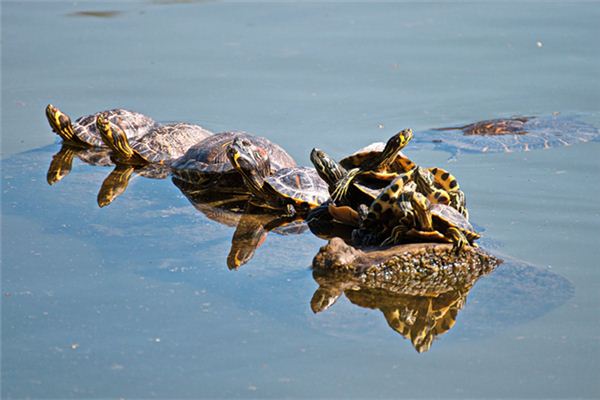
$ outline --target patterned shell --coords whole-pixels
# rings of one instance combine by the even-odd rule
[[[381,142],[374,142],[367,146],[344,158],[338,162],[346,169],[350,169],[360,167],[365,161],[370,160],[379,155],[384,149],[387,143]],[[403,165],[398,163],[391,166],[391,170],[396,171],[402,171],[405,169]],[[407,157],[399,150],[398,154],[402,159]]]
[[[106,113],[110,122],[116,124],[122,128],[130,141],[146,134],[156,126],[156,122],[151,118],[143,114],[123,109],[113,109],[106,111],[100,112],[78,118],[73,124],[73,129],[76,136],[85,142],[93,146],[100,147],[107,147],[102,141],[101,137],[96,128],[96,117],[102,113]]]
[[[509,118],[482,121],[463,126],[437,129],[418,133],[413,140],[413,145],[432,143],[439,149],[448,151],[454,154],[459,151],[470,152],[502,152],[525,151],[563,146],[600,140],[600,129],[573,116],[550,115],[550,116]]]
[[[267,139],[262,137],[252,135],[245,132],[233,131],[235,132],[225,132],[212,135],[190,147],[184,155],[172,163],[172,171],[175,176],[180,179],[191,183],[195,182],[203,176],[211,174],[235,173],[235,170],[227,158],[226,150],[228,145],[236,138],[240,137],[245,138],[254,144],[267,150],[271,161],[271,170],[274,172],[282,168],[291,167],[295,167],[296,163],[290,155],[278,145],[273,143]]]
[[[186,123],[175,123],[173,124],[161,125],[152,130],[144,136],[139,137],[131,143],[132,148],[138,152],[138,154],[148,161],[154,163],[159,163],[175,159],[180,157],[192,146],[202,140],[212,135],[212,132],[205,129],[200,126]]]
[[[315,207],[325,202],[329,197],[328,185],[322,180],[314,169],[302,167],[296,167],[294,168],[284,168],[280,170],[275,174],[270,176],[265,179],[265,183],[269,184],[273,190],[283,197],[291,199],[294,203]]]
[[[476,233],[473,227],[469,222],[462,214],[452,207],[447,205],[441,204],[432,204],[429,209],[431,213],[433,218],[437,218],[438,220],[443,221],[450,227],[455,227],[465,232],[472,233]]]

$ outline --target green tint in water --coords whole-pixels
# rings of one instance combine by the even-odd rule
[[[598,8],[595,3],[531,2],[527,3],[273,4],[201,3],[169,5],[150,2],[91,3],[3,1],[2,7],[2,397],[598,397],[599,323],[598,228],[600,224],[597,142],[528,153],[463,155],[450,165],[444,152],[406,150],[417,163],[442,166],[455,173],[467,195],[472,221],[484,228],[484,243],[539,267],[499,269],[473,286],[454,326],[421,355],[388,325],[380,312],[357,307],[342,297],[331,309],[314,316],[309,302],[318,286],[308,270],[313,256],[324,242],[308,233],[285,235],[271,232],[250,261],[235,272],[226,267],[234,228],[212,221],[196,210],[170,181],[134,177],[128,189],[105,208],[97,208],[97,193],[110,168],[86,166],[76,159],[72,173],[51,187],[45,182],[48,166],[58,146],[38,148],[55,140],[42,113],[50,101],[75,116],[113,107],[136,109],[164,122],[178,120],[198,123],[212,130],[243,129],[270,137],[306,165],[311,147],[318,146],[338,157],[408,126],[416,130],[515,114],[548,116],[552,111],[597,113],[599,87]],[[69,13],[93,10],[121,10],[117,18],[72,18]],[[566,279],[576,288],[572,296],[568,285],[544,287]],[[514,279],[531,281],[529,286],[513,286]]]

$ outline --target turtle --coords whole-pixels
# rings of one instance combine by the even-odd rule
[[[286,208],[292,214],[307,212],[325,202],[329,197],[328,186],[319,176],[315,169],[303,167],[282,168],[271,174],[270,158],[266,150],[243,138],[237,138],[227,147],[227,155],[232,165],[243,177],[246,185],[254,196],[251,202],[262,207],[276,209]]]
[[[93,114],[80,117],[73,123],[70,117],[51,104],[48,104],[45,111],[48,121],[53,131],[61,137],[64,143],[82,147],[108,147],[102,140],[96,126],[96,120],[99,114],[103,114],[114,124],[118,123],[121,128],[127,137],[131,139],[144,135],[156,127],[157,123],[150,117],[140,113],[119,108],[98,112]]]
[[[390,236],[383,244],[391,244],[400,243],[410,239],[416,239],[429,241],[453,243],[457,253],[469,245],[476,247],[474,241],[482,237],[474,229],[467,219],[453,207],[443,204],[433,204],[422,194],[416,191],[405,190],[393,207],[395,213],[398,217],[399,223],[393,228]]]
[[[585,122],[577,115],[565,116],[555,113],[547,116],[521,116],[486,120],[464,125],[432,129],[428,131],[420,132],[415,140],[415,144],[433,143],[435,147],[449,152],[455,155],[459,152],[480,153],[527,151],[582,143],[600,140],[600,131],[597,127]]]
[[[443,204],[450,205],[462,214],[465,218],[469,219],[469,214],[466,205],[466,199],[464,194],[461,190],[457,180],[451,173],[439,167],[435,167],[427,169],[422,167],[417,167],[414,171],[413,178],[416,184],[418,191],[426,196],[429,201],[434,204]]]
[[[171,165],[172,174],[175,178],[193,185],[205,187],[218,187],[220,191],[243,193],[250,193],[244,183],[243,179],[227,158],[226,150],[228,145],[232,143],[234,139],[240,138],[252,143],[263,150],[269,155],[270,163],[270,174],[282,168],[289,168],[297,166],[295,160],[281,147],[265,138],[240,131],[230,131],[212,135],[190,147],[184,155],[176,160]]]
[[[345,201],[348,189],[355,178],[360,175],[373,176],[379,179],[383,179],[392,180],[399,170],[406,173],[406,165],[402,162],[397,162],[399,153],[408,143],[412,139],[413,135],[412,129],[408,128],[399,132],[391,137],[387,142],[381,152],[361,152],[365,157],[356,155],[350,159],[356,160],[361,160],[359,165],[349,170],[345,176],[337,184],[332,196],[334,201]]]
[[[189,147],[211,135],[211,132],[197,125],[185,123],[178,123],[163,125],[157,125],[147,133],[132,140],[128,139],[125,131],[121,128],[122,120],[118,117],[116,123],[111,122],[108,114],[102,113],[96,117],[96,127],[105,144],[113,150],[116,159],[120,164],[145,165],[153,163],[160,164],[168,164],[185,153]]]
[[[310,159],[320,177],[327,183],[330,195],[332,196],[338,184],[347,174],[347,170],[326,153],[318,148],[313,148],[310,155]],[[372,179],[364,182],[360,177],[356,177],[352,182],[348,189],[349,192],[344,202],[337,206],[342,207],[349,206],[356,211],[361,204],[371,204],[380,192],[381,183]],[[382,180],[383,184],[388,183]],[[332,207],[337,205],[330,204]]]

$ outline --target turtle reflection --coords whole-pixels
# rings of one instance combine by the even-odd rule
[[[232,238],[231,248],[227,258],[227,265],[229,269],[237,269],[252,259],[258,247],[262,245],[271,231],[281,235],[298,234],[306,231],[307,227],[301,218],[296,215],[269,213],[264,212],[264,210],[249,203],[251,195],[245,192],[236,193],[231,191],[219,190],[213,185],[206,187],[191,184],[173,177],[173,182],[181,191],[195,208],[208,218],[219,223],[236,228]]]
[[[380,310],[391,328],[409,340],[419,353],[429,350],[435,338],[451,329],[455,324],[459,312],[465,304],[468,293],[478,279],[494,270],[501,261],[478,249],[470,248],[457,255],[451,251],[451,246],[444,244],[409,244],[381,250],[362,251],[352,248],[339,239],[333,239],[320,250],[313,263],[313,277],[319,285],[311,300],[311,309],[316,313],[326,311],[343,294],[354,304],[361,307]]]
[[[164,179],[169,176],[170,170],[168,166],[159,164],[152,164],[144,166],[119,165],[115,165],[111,158],[112,153],[110,149],[97,147],[84,148],[79,146],[74,146],[64,142],[58,152],[53,156],[47,171],[47,181],[49,185],[54,185],[63,179],[71,172],[75,158],[86,164],[93,166],[100,166],[104,167],[115,166],[113,170],[104,180],[98,193],[97,200],[99,206],[104,207],[110,204],[119,196],[124,193],[133,177],[138,175],[153,179]]]

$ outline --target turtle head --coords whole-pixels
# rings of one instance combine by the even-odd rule
[[[76,141],[75,136],[72,124],[70,117],[62,112],[57,108],[51,104],[48,104],[46,108],[46,116],[51,127],[53,131],[59,135],[63,140],[68,141]]]
[[[433,223],[431,214],[429,210],[430,203],[428,199],[422,194],[416,191],[412,193],[410,198],[410,202],[416,218],[417,223],[421,229],[429,231],[433,229]]]
[[[318,174],[330,187],[334,187],[337,182],[346,174],[346,170],[338,163],[326,153],[319,149],[313,148],[310,155],[310,158]]]
[[[231,144],[227,148],[227,157],[235,169],[241,174],[249,188],[254,194],[262,193],[264,180],[270,173],[270,160],[267,151],[263,148],[257,146],[245,138],[235,138]]]
[[[386,144],[381,154],[379,161],[380,164],[388,164],[392,162],[397,156],[399,151],[403,149],[413,137],[413,133],[412,129],[408,128],[401,131],[396,134],[389,139]]]
[[[96,127],[104,143],[122,158],[129,159],[134,156],[134,152],[127,139],[125,132],[116,124],[111,123],[106,113],[102,113],[97,116],[96,123]]]

